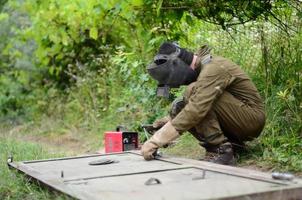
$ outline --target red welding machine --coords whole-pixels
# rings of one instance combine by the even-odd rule
[[[136,132],[123,131],[118,128],[117,129],[116,131],[111,131],[105,132],[105,153],[120,152],[126,151],[133,150],[138,148],[138,133]]]

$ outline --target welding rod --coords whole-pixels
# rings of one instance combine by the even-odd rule
[[[149,140],[149,136],[147,131],[144,125],[141,125],[142,129],[143,127],[144,133],[145,135],[147,140]]]

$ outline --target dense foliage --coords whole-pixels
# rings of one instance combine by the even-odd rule
[[[74,126],[83,128],[87,131],[93,130],[100,131],[122,123],[133,129],[138,129],[139,124],[152,121],[166,112],[170,101],[155,97],[155,82],[150,79],[145,69],[161,42],[166,40],[177,41],[183,46],[193,50],[206,43],[213,47],[213,52],[231,59],[242,66],[252,77],[266,102],[268,119],[265,131],[258,141],[252,146],[258,152],[255,156],[284,167],[285,162],[291,170],[301,170],[302,92],[302,65],[301,54],[302,44],[301,21],[302,15],[301,4],[299,0],[280,1],[220,1],[192,0],[188,1],[114,0],[103,1],[93,0],[50,0],[46,1],[38,0],[2,0],[0,4],[0,113],[2,121],[9,120],[41,121],[48,117],[62,122],[62,126],[69,127]],[[175,96],[181,93],[177,90]]]

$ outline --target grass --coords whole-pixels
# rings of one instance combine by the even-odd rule
[[[103,131],[98,128],[92,129],[88,127],[78,127],[73,124],[68,124],[64,121],[50,118],[43,118],[43,120],[39,122],[15,123],[9,123],[5,122],[0,124],[0,200],[17,200],[21,199],[36,200],[52,199],[59,200],[70,199],[69,197],[46,189],[46,188],[40,186],[37,182],[33,182],[22,174],[13,169],[9,169],[7,165],[7,160],[10,155],[13,155],[15,161],[34,160],[58,157],[69,156],[77,154],[90,153],[88,152],[95,153],[96,150],[102,146],[102,135]]]
[[[289,130],[282,134],[273,132],[270,122],[268,122],[266,127],[261,136],[253,141],[246,143],[246,150],[239,153],[237,162],[238,166],[248,168],[269,172],[271,171],[290,172],[294,173],[299,176],[302,176],[302,143],[301,136],[299,136],[295,133]],[[195,159],[201,159],[205,154],[205,150],[199,146],[198,142],[194,137],[187,133],[182,135],[176,144],[163,150],[165,153],[173,155],[178,156]]]
[[[0,125],[0,160],[0,199],[8,200],[13,199],[65,199],[69,198],[60,194],[50,192],[37,184],[32,184],[30,180],[15,171],[9,170],[7,166],[6,161],[9,155],[13,155],[15,161],[40,159],[70,155],[88,153],[102,146],[103,133],[107,130],[114,130],[115,125],[126,121],[130,122],[139,120],[135,119],[129,120],[129,113],[125,114],[113,114],[111,113],[97,123],[83,123],[87,125],[75,123],[68,123],[62,119],[58,120],[49,118],[44,118],[39,122],[24,123],[20,125],[14,124],[7,127]],[[300,176],[302,175],[302,144],[301,135],[297,134],[297,129],[287,128],[294,127],[289,124],[285,124],[284,120],[279,121],[269,115],[265,129],[260,137],[253,141],[247,144],[247,151],[241,153],[238,162],[238,166],[265,171],[281,171],[292,172]],[[188,133],[184,133],[177,141],[177,143],[165,149],[160,149],[166,154],[196,159],[201,159],[205,154],[205,150],[199,146],[198,142],[193,136]],[[64,150],[64,154],[58,153]]]
[[[261,137],[249,145],[249,152],[245,155],[243,155],[243,162],[250,161],[254,160],[256,164],[262,166],[266,166],[272,170],[284,171],[288,171],[296,173],[300,175],[302,174],[302,144],[301,137],[294,133],[290,131],[290,130],[282,134],[275,135],[270,131],[267,128],[263,133]],[[249,156],[250,158],[246,157]]]
[[[182,157],[194,159],[201,159],[203,158],[205,154],[205,150],[199,145],[197,140],[190,134],[189,133],[185,133],[176,141],[178,142],[174,145],[171,145],[171,146],[165,149],[163,149],[163,152],[169,155],[179,156]]]
[[[31,180],[14,170],[10,170],[7,165],[7,159],[9,155],[13,155],[15,161],[41,159],[62,156],[62,154],[50,154],[44,149],[40,145],[27,142],[22,142],[12,139],[0,137],[0,178],[0,200],[18,200],[22,199],[27,200],[35,200],[37,199],[42,200],[51,199],[60,200],[69,199],[66,196],[59,194],[51,192],[41,187],[37,184],[33,184]]]

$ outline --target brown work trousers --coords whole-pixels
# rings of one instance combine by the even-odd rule
[[[261,110],[251,107],[245,103],[236,98],[230,93],[226,89],[222,94],[214,103],[211,109],[207,114],[205,118],[200,121],[196,126],[189,130],[196,139],[205,144],[205,146],[210,145],[216,146],[226,141],[230,141],[237,144],[243,144],[244,141],[252,140],[252,139],[257,137],[261,132],[264,126],[265,122],[265,114]],[[189,99],[194,83],[188,86],[184,96],[185,101]]]

